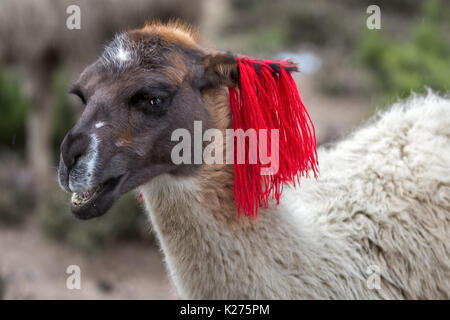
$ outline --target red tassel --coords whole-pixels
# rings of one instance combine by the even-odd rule
[[[318,173],[315,130],[309,115],[301,99],[295,82],[292,76],[286,69],[296,69],[296,65],[288,61],[260,61],[247,58],[238,58],[238,64],[240,79],[238,88],[230,87],[229,92],[230,104],[232,115],[232,124],[234,131],[241,129],[245,131],[252,128],[256,130],[260,148],[265,142],[269,153],[271,149],[271,136],[274,129],[278,129],[279,137],[279,167],[278,172],[270,175],[261,175],[261,169],[265,167],[258,158],[255,164],[250,164],[249,145],[245,140],[243,151],[239,146],[239,139],[235,145],[234,164],[235,176],[234,191],[238,213],[244,212],[248,216],[257,217],[258,208],[263,205],[267,207],[270,194],[279,204],[283,183],[290,183],[294,185],[299,182],[300,176],[308,176],[311,169],[316,178]],[[259,129],[267,129],[267,141],[260,141]],[[245,161],[242,165],[236,160],[243,156],[242,152],[245,152]]]

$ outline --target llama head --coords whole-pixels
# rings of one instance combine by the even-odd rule
[[[238,146],[234,153],[247,152],[244,165],[234,163],[235,175],[234,193],[238,209],[255,217],[259,206],[266,204],[270,194],[279,200],[283,183],[294,183],[298,177],[316,166],[315,139],[314,129],[298,94],[296,85],[289,72],[297,69],[296,65],[288,61],[263,61],[237,57],[232,54],[207,50],[198,45],[192,32],[180,23],[151,23],[142,28],[117,35],[98,60],[84,70],[70,92],[79,96],[85,106],[84,113],[62,141],[59,171],[59,181],[62,188],[73,193],[71,209],[77,217],[87,219],[104,214],[120,196],[164,173],[179,176],[187,176],[195,174],[200,165],[186,163],[176,165],[170,156],[177,142],[171,140],[173,131],[181,129],[195,137],[196,128],[200,122],[202,131],[211,128],[222,130],[232,127],[241,131],[267,129],[279,131],[280,170],[268,176],[262,173],[262,161],[250,164],[247,144]],[[194,142],[191,146],[191,155],[205,146]],[[230,88],[230,103],[226,101],[227,95],[226,87]]]
[[[68,132],[61,145],[61,153],[58,176],[61,187],[72,194],[71,209],[75,216],[85,219],[103,215],[121,195],[149,181],[154,177],[164,173],[182,176],[194,174],[199,165],[191,164],[175,165],[171,160],[171,150],[177,142],[171,141],[171,134],[175,129],[184,128],[193,133],[194,121],[201,121],[204,130],[214,122],[203,101],[204,91],[232,84],[237,74],[236,58],[232,54],[213,53],[201,47],[196,43],[194,34],[186,27],[177,23],[166,24],[152,23],[142,28],[117,35],[105,49],[100,58],[84,70],[70,91],[79,97],[85,106],[81,117],[72,129]],[[230,119],[229,110],[223,108],[221,118]]]

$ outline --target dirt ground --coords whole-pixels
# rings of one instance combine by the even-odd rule
[[[72,250],[66,246],[46,238],[39,231],[35,224],[30,221],[19,229],[0,227],[0,274],[3,280],[3,299],[174,299],[175,295],[167,277],[161,254],[156,248],[135,243],[122,243],[117,247],[110,247],[99,253],[88,255]],[[66,270],[69,265],[79,265],[81,272],[81,289],[67,289],[66,284],[67,277]]]
[[[157,248],[135,243],[122,243],[96,254],[86,255],[48,239],[41,234],[35,223],[29,221],[26,225],[16,229],[0,227],[0,279],[3,285],[0,284],[0,298],[8,299],[175,299],[176,295],[168,279],[162,256]],[[315,124],[319,143],[335,140],[360,124],[370,113],[369,102],[362,97],[332,97],[321,94],[316,89],[313,76],[299,75],[297,79],[304,103],[307,107]],[[66,289],[66,270],[69,265],[78,265],[81,269],[81,290]]]

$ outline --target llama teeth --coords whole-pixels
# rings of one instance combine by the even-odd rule
[[[89,190],[80,192],[74,192],[72,195],[71,201],[74,205],[79,206],[80,206],[88,202],[96,195],[98,190],[99,190],[99,186],[97,186]]]

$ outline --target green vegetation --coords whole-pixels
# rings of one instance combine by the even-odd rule
[[[10,70],[4,68],[0,68],[0,108],[1,112],[0,121],[0,149],[2,149],[2,158],[0,158],[0,223],[4,225],[19,225],[24,219],[33,205],[33,196],[26,187],[17,182],[10,174],[18,168],[13,166],[19,164],[22,159],[15,154],[11,154],[10,149],[19,154],[23,155],[25,147],[26,131],[26,118],[28,107],[28,102],[23,93],[23,89],[19,80]]]
[[[5,145],[12,149],[23,152],[25,143],[26,129],[26,116],[28,103],[22,92],[22,90],[18,78],[13,73],[6,69],[0,69],[0,108],[1,112],[0,123],[0,145]]]
[[[0,125],[0,145],[4,145],[10,149],[23,153],[25,145],[26,133],[26,125],[29,102],[23,91],[23,87],[18,77],[7,69],[0,69],[0,106],[1,110]],[[75,115],[74,108],[70,104],[67,93],[67,76],[63,69],[59,69],[52,77],[52,96],[51,100],[52,116],[52,144],[55,155],[58,155],[60,143],[67,132],[75,121]]]
[[[445,92],[450,90],[450,42],[443,30],[449,30],[450,15],[448,10],[443,10],[439,1],[427,1],[424,6],[422,18],[413,25],[410,39],[399,41],[388,37],[378,30],[368,30],[361,39],[360,52],[363,63],[373,72],[381,98],[385,104],[392,102],[392,100],[409,96],[411,92],[424,92],[427,87],[437,91]]]
[[[278,52],[284,48],[295,47],[302,43],[306,43],[321,46],[327,45],[336,40],[347,43],[351,39],[348,35],[347,26],[341,23],[333,10],[328,9],[326,4],[321,2],[307,3],[299,3],[295,1],[247,0],[231,0],[231,7],[233,12],[223,33],[234,40],[236,49],[253,52],[259,55],[266,53],[271,54]]]

